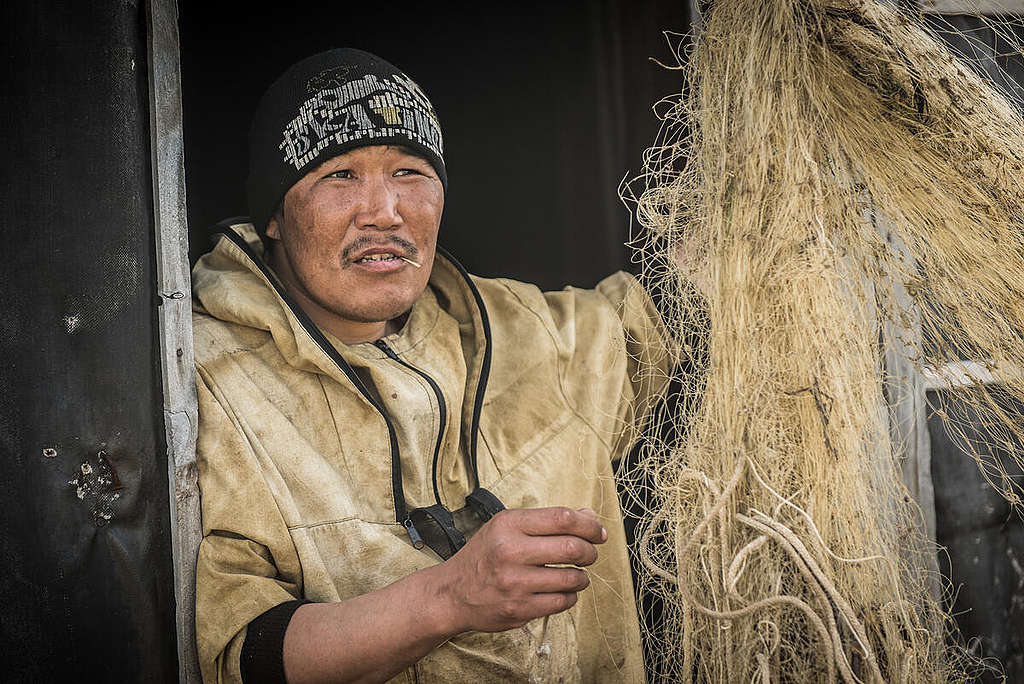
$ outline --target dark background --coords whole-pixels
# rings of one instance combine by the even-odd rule
[[[246,139],[251,113],[266,86],[294,61],[328,48],[347,46],[375,52],[408,73],[430,96],[442,123],[449,183],[440,240],[472,273],[513,277],[554,289],[569,284],[592,286],[603,276],[629,264],[625,246],[631,216],[616,194],[620,180],[641,170],[642,151],[653,142],[659,123],[651,109],[657,100],[680,91],[680,76],[648,60],[673,61],[663,30],[685,33],[691,24],[687,2],[628,2],[620,0],[494,4],[477,2],[417,3],[350,3],[256,9],[253,4],[184,2],[179,3],[189,224],[193,260],[208,249],[207,228],[220,219],[248,213],[245,203]]]
[[[954,436],[947,431],[942,419],[934,413],[928,417],[937,525],[937,542],[945,548],[938,556],[940,571],[950,579],[952,594],[950,604],[967,647],[973,655],[998,660],[998,667],[1005,672],[1007,683],[1024,682],[1024,519],[982,476],[976,463],[963,452],[972,445],[979,454],[990,452],[1007,466],[1008,476],[1024,483],[1024,472],[1014,466],[1004,449],[985,446],[999,443],[984,427],[969,428],[984,425],[974,411],[967,411],[950,404],[948,395],[941,391],[927,393],[929,404],[950,412],[968,426],[964,435]],[[1008,401],[1003,408],[1011,415],[1024,416],[1024,407]],[[985,682],[1000,682],[997,672],[989,671],[981,679]]]

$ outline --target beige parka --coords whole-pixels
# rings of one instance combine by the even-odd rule
[[[473,278],[445,256],[437,256],[428,287],[415,303],[402,330],[375,344],[346,345],[326,337],[333,349],[325,349],[282,298],[260,258],[263,247],[247,223],[233,227],[240,235],[221,237],[214,250],[200,259],[193,272],[194,328],[200,417],[198,451],[203,533],[197,568],[197,638],[203,679],[208,682],[240,682],[239,656],[249,622],[276,604],[300,598],[318,602],[337,601],[370,592],[442,560],[431,548],[414,549],[398,509],[443,503],[470,532],[481,523],[465,506],[465,496],[478,485],[471,470],[474,459],[479,482],[509,507],[588,506],[598,513],[610,535],[590,573],[592,582],[571,610],[501,633],[466,633],[450,639],[392,681],[406,682],[644,682],[638,621],[612,465],[636,439],[636,423],[663,389],[669,361],[663,328],[648,296],[632,276],[617,272],[591,290],[574,289],[545,293],[534,286],[510,280]],[[396,492],[393,459],[399,458],[401,490]],[[353,374],[383,410],[358,389]]]

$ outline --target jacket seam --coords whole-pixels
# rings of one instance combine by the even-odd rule
[[[341,430],[337,420],[337,416],[326,388],[323,378],[320,374],[313,374],[317,381],[321,389],[327,410],[330,414],[335,431],[335,435],[337,443],[337,448],[341,456],[349,481],[354,481],[352,469],[349,464],[347,451],[344,447]],[[289,526],[289,530],[293,529]]]
[[[429,328],[425,330],[421,336],[410,344],[404,351],[400,352],[395,352],[404,354],[409,352],[424,344],[433,333],[440,321],[442,311],[439,305],[438,305]]]
[[[306,530],[338,524],[353,521],[361,522],[366,524],[389,527],[394,526],[401,526],[400,523],[392,521],[381,521],[367,520],[358,516],[348,516],[342,518],[323,521],[319,521],[314,523],[305,523],[287,526],[288,531],[299,530]]]
[[[504,470],[499,466],[494,456],[494,450],[490,444],[484,431],[481,425],[480,432],[480,438],[486,447],[491,462],[497,474],[497,478],[492,482],[488,482],[487,486],[489,487],[502,481],[505,476]],[[481,482],[478,484],[482,487],[485,485]],[[479,477],[479,462],[478,464],[478,479]]]
[[[556,354],[556,362],[559,392],[565,404],[591,431],[598,440],[609,449],[614,448],[613,444],[609,443],[589,420],[583,416],[574,403],[570,400],[565,391],[564,382],[564,365],[560,354]],[[528,306],[526,304],[515,290],[510,287],[507,282],[501,279],[496,280],[515,298],[521,307],[535,317],[541,324],[556,350],[561,351],[557,340],[542,317]]]
[[[543,441],[538,444],[528,453],[517,459],[514,463],[510,463],[505,472],[500,470],[500,476],[492,485],[501,485],[510,475],[529,461],[536,457],[543,448],[565,432],[571,423],[571,418],[578,415],[573,410],[567,410],[561,415],[568,415],[569,417],[558,429],[550,432]],[[585,427],[589,428],[591,427],[581,420]]]

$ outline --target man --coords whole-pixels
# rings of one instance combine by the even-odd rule
[[[379,57],[355,50],[332,50],[297,63],[270,87],[259,106],[250,135],[249,200],[252,224],[233,225],[194,269],[195,333],[200,420],[198,451],[204,535],[197,572],[197,633],[205,681],[644,681],[638,624],[612,465],[636,439],[636,425],[662,388],[669,362],[663,330],[647,296],[631,276],[616,273],[591,290],[544,293],[525,283],[474,278],[436,247],[447,182],[439,123],[428,99],[409,78]]]

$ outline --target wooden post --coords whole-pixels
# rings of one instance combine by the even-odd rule
[[[885,398],[888,410],[889,430],[903,483],[919,507],[922,515],[920,525],[906,530],[896,530],[906,544],[898,551],[909,564],[908,569],[913,574],[926,571],[925,585],[933,600],[942,604],[942,585],[936,550],[936,517],[933,480],[931,474],[931,445],[927,422],[926,381],[915,360],[919,361],[923,342],[921,310],[908,293],[899,274],[893,273],[888,282],[878,283],[883,299],[888,299],[888,310],[897,314],[883,319],[881,330],[885,376]],[[879,234],[888,244],[890,256],[900,257],[904,271],[912,271],[918,266],[904,244],[882,217],[875,213],[873,219]],[[941,631],[942,627],[932,614],[929,629]],[[923,547],[914,540],[924,535],[927,541]]]
[[[194,619],[194,577],[199,542],[202,536],[195,455],[197,428],[197,402],[194,375],[190,275],[186,213],[177,9],[175,0],[151,0],[147,5],[148,19],[151,144],[155,221],[157,288],[160,304],[158,312],[164,405],[163,414],[166,438],[172,555],[174,570],[179,681],[184,684],[199,683],[201,679],[196,650]]]
[[[903,325],[887,319],[883,325],[883,335],[885,366],[888,377],[886,388],[890,419],[890,432],[893,442],[902,453],[900,468],[903,482],[922,510],[925,531],[929,540],[934,542],[936,538],[936,525],[933,482],[931,475],[931,449],[927,423],[926,380],[912,359],[918,356],[922,345],[921,313],[901,282],[894,278],[889,284],[893,307],[904,314]],[[903,254],[907,267],[914,267],[904,245],[893,235],[890,229],[879,222],[879,231],[894,253]]]

